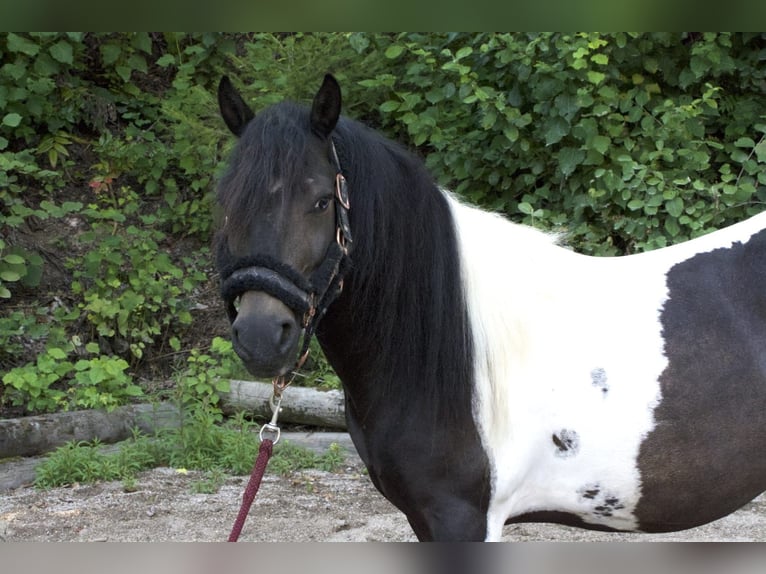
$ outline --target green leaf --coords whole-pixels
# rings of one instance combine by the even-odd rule
[[[461,48],[460,48],[455,55],[455,59],[458,60],[462,59],[472,54],[474,49],[470,46],[465,46]]]
[[[627,205],[628,209],[635,211],[640,209],[643,208],[644,204],[644,200],[640,198],[634,198],[629,201]]]
[[[389,113],[399,109],[401,103],[391,100],[389,100],[381,104],[379,108],[381,112],[385,113]]]
[[[170,54],[165,54],[159,58],[156,62],[157,65],[163,68],[167,67],[176,63],[176,59],[174,55]]]
[[[609,59],[607,55],[603,54],[594,54],[591,58],[592,61],[597,64],[602,65],[607,65],[609,61]]]
[[[61,63],[68,64],[73,64],[73,53],[72,46],[68,42],[61,40],[49,48],[49,52],[54,59]]]
[[[757,158],[760,163],[766,163],[766,141],[761,141],[755,147],[755,153]]]
[[[136,32],[132,40],[132,44],[135,48],[140,50],[150,55],[152,51],[152,40],[147,32]]]
[[[58,360],[62,360],[66,359],[66,353],[62,349],[54,347],[47,350],[47,354],[51,357]]]
[[[560,150],[558,154],[559,168],[564,176],[567,177],[573,173],[578,165],[582,163],[586,155],[584,151],[580,149],[571,147],[565,147]]]
[[[592,147],[599,153],[603,156],[605,154],[611,144],[611,140],[609,137],[601,135],[595,135],[591,143]]]
[[[675,197],[675,198],[665,203],[665,208],[668,214],[673,218],[677,218],[682,215],[684,206],[683,201],[680,197]]]
[[[3,120],[3,124],[10,127],[16,127],[21,123],[22,116],[17,113],[9,113],[4,116]]]
[[[586,73],[588,81],[594,84],[599,84],[605,79],[606,75],[601,72],[590,70]]]
[[[18,281],[22,277],[18,272],[6,269],[4,270],[0,270],[0,279],[7,282],[14,282]]]
[[[8,254],[3,257],[3,261],[13,265],[19,265],[24,264],[25,261],[24,258],[19,255],[15,254]]]
[[[526,202],[522,202],[518,204],[518,210],[522,213],[526,215],[532,215],[534,211],[533,207],[530,203]]]
[[[737,147],[749,148],[748,149],[755,147],[755,141],[748,137],[739,137],[733,144]]]
[[[680,226],[676,218],[666,218],[664,224],[665,229],[671,237],[675,237],[681,232]]]
[[[122,51],[120,45],[108,44],[100,46],[100,50],[102,57],[104,65],[110,65],[115,63],[118,59]]]
[[[115,66],[115,70],[117,73],[126,83],[130,81],[133,69],[128,66]]]
[[[404,50],[404,46],[397,44],[395,44],[390,46],[386,49],[384,54],[387,59],[393,59],[397,58],[402,54]]]
[[[545,141],[546,145],[551,145],[559,142],[563,137],[569,133],[570,127],[568,122],[563,118],[558,116],[553,118],[546,124],[545,137]]]
[[[708,70],[709,66],[705,59],[697,55],[691,57],[690,64],[690,68],[695,77],[698,78],[702,77]]]
[[[7,47],[10,52],[20,52],[29,56],[33,56],[37,55],[40,49],[39,45],[14,33],[8,33],[7,38]]]

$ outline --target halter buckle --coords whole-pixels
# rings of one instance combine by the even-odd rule
[[[339,171],[336,175],[336,197],[342,207],[349,211],[350,208],[350,202],[345,178]]]
[[[343,251],[344,255],[348,255],[348,243],[345,235],[339,225],[336,229],[336,241],[338,245],[341,249]]]

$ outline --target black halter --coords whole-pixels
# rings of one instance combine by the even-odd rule
[[[246,291],[263,291],[276,298],[303,318],[302,323],[304,330],[302,347],[294,368],[299,368],[306,359],[311,339],[315,333],[319,322],[329,307],[342,292],[344,277],[349,267],[353,242],[349,218],[350,203],[347,182],[343,175],[334,143],[331,139],[331,156],[336,169],[334,202],[336,226],[335,240],[328,247],[322,262],[308,279],[292,267],[267,255],[257,255],[240,258],[220,271],[222,297],[231,323],[238,317],[235,302]]]

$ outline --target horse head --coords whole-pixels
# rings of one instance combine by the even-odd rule
[[[323,312],[342,287],[340,269],[350,238],[347,213],[348,199],[331,135],[340,117],[341,95],[337,80],[328,75],[314,98],[310,110],[289,102],[281,103],[254,114],[227,78],[221,80],[218,91],[220,112],[227,126],[238,139],[228,171],[220,180],[218,197],[223,213],[223,223],[217,234],[217,266],[221,274],[222,292],[231,321],[233,347],[251,373],[259,377],[284,376],[295,364],[302,332],[309,336]]]

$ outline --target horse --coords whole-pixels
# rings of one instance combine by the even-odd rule
[[[566,248],[558,237],[469,205],[437,184],[418,156],[342,113],[338,80],[327,74],[309,107],[285,100],[255,114],[226,76],[218,84],[218,103],[224,123],[238,139],[216,193],[223,216],[216,235],[216,263],[231,324],[232,346],[254,377],[285,377],[294,366],[301,339],[314,334],[343,385],[348,431],[375,487],[405,515],[419,541],[496,541],[506,523],[547,522],[604,531],[665,532],[688,529],[723,517],[750,501],[766,487],[766,213],[688,241],[649,252],[616,257],[591,257]]]

